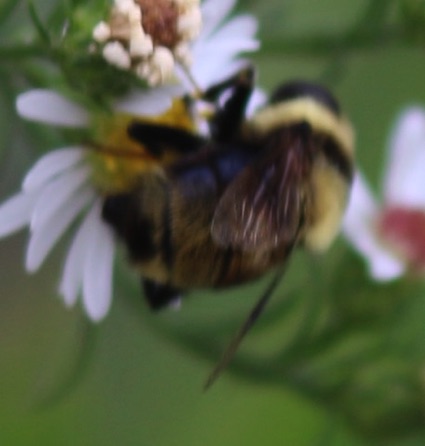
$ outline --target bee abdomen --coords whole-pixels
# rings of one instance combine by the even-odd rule
[[[134,202],[136,198],[131,194],[121,194],[107,197],[104,202],[102,212],[102,218],[113,227],[117,235],[125,241],[130,256],[133,261],[137,261],[152,258],[157,253],[157,248],[153,241],[153,227],[152,222],[140,215]]]

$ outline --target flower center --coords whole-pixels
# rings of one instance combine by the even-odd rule
[[[199,0],[115,0],[108,21],[98,23],[93,31],[93,38],[98,43],[105,61],[121,69],[132,71],[151,86],[162,84],[173,80],[176,62],[188,68],[191,61],[190,44],[199,34],[202,22]]]
[[[418,209],[412,209],[400,207],[390,207],[385,209],[379,221],[379,228],[380,232],[384,237],[394,248],[399,255],[415,270],[419,272],[425,271],[425,212]]]
[[[92,182],[101,194],[110,194],[128,191],[136,185],[140,176],[147,173],[162,172],[163,168],[177,159],[182,155],[171,147],[167,148],[159,154],[150,152],[148,148],[136,141],[129,138],[127,130],[130,124],[136,122],[160,124],[184,129],[192,132],[195,127],[186,105],[182,100],[175,100],[171,108],[163,114],[155,117],[134,116],[123,114],[118,114],[102,116],[95,116],[93,125],[94,129],[91,144],[87,145],[93,150],[88,150],[87,159],[92,168]]]
[[[179,12],[176,4],[170,0],[136,0],[136,3],[140,6],[142,13],[142,26],[146,34],[151,35],[154,45],[161,45],[171,49],[179,42],[178,23]]]

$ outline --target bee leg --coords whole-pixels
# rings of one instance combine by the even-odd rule
[[[143,145],[150,152],[152,156],[159,158],[163,155],[163,153],[171,148],[183,154],[195,152],[205,144],[205,138],[185,130],[160,124],[146,123],[134,121],[129,125],[127,130],[129,137]]]
[[[153,310],[158,310],[166,306],[171,305],[178,303],[181,297],[181,291],[171,286],[166,284],[162,284],[151,280],[142,278],[142,286],[144,294],[149,306]]]
[[[220,95],[226,90],[231,89],[231,93],[222,106],[219,106],[217,111],[210,121],[209,125],[212,138],[217,141],[222,142],[231,141],[236,135],[245,117],[247,105],[253,90],[254,82],[254,70],[252,66],[249,66],[223,82],[215,85],[205,91],[204,96],[205,100],[218,102]]]
[[[221,82],[215,84],[205,90],[202,94],[201,98],[207,101],[211,102],[215,102],[219,99],[220,95],[230,88],[238,87],[236,86],[241,85],[246,85],[250,86],[252,91],[253,88],[255,72],[253,66],[249,65],[239,71],[234,75],[228,78]]]
[[[269,285],[251,310],[247,317],[238,331],[227,347],[218,363],[216,365],[208,377],[204,385],[204,390],[208,390],[227,366],[234,356],[240,344],[245,336],[249,331],[262,313],[278,284],[282,276],[285,266],[284,264],[276,273]]]

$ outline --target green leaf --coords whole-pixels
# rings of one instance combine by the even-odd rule
[[[14,0],[4,0],[3,4],[0,5],[0,25],[5,23],[19,4],[20,4],[20,1]]]

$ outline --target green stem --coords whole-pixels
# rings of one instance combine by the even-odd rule
[[[82,382],[92,364],[93,356],[96,347],[97,335],[98,330],[89,322],[84,317],[80,321],[80,325],[77,329],[78,337],[76,341],[75,358],[65,376],[61,377],[59,383],[53,383],[47,394],[39,400],[35,402],[35,408],[42,410],[47,410],[61,402],[74,391]]]

